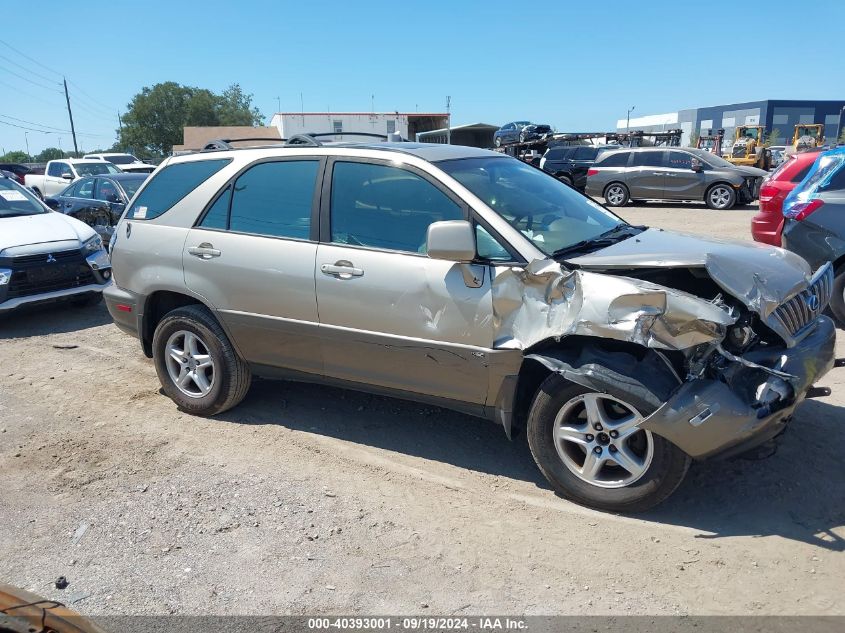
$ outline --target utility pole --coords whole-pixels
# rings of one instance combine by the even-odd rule
[[[447,109],[447,144],[451,144],[451,118],[450,113],[451,97],[447,95],[446,111]]]
[[[629,141],[628,145],[630,148],[631,144],[630,129],[630,115],[633,110],[634,112],[635,106],[631,106],[631,108],[629,108],[627,112],[626,127],[626,134],[628,134],[628,141]]]
[[[78,148],[74,125],[67,86],[67,82],[65,78],[63,78],[63,83],[70,123],[72,136],[73,136],[74,150],[75,157],[78,157]]]
[[[27,159],[28,161],[31,157],[29,149],[28,140],[28,133],[29,132],[25,131],[25,141],[26,147]]]

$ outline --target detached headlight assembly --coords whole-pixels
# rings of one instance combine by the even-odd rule
[[[12,274],[12,269],[4,269],[0,268],[0,286],[6,285],[10,283]]]
[[[95,253],[103,249],[103,245],[102,238],[98,235],[96,235],[84,242],[82,247],[83,255],[87,256],[88,255]]]

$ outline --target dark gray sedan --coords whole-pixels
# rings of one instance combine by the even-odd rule
[[[760,184],[768,172],[752,167],[737,166],[709,152],[697,149],[652,147],[623,149],[603,153],[588,172],[586,194],[596,197],[604,197],[608,206],[623,206],[632,200],[704,201],[709,208],[721,210],[730,209],[736,204],[748,204],[758,197]]]

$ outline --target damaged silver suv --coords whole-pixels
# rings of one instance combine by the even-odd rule
[[[306,136],[299,145],[210,151],[168,159],[135,196],[116,229],[112,250],[114,285],[104,293],[116,325],[139,338],[145,353],[152,358],[164,390],[183,411],[212,416],[238,404],[248,392],[251,375],[323,382],[440,405],[497,421],[508,435],[524,428],[537,464],[557,492],[579,503],[612,511],[641,511],[663,500],[679,486],[692,460],[743,452],[780,434],[801,400],[827,391],[812,385],[834,366],[835,325],[822,314],[830,297],[833,276],[829,264],[813,272],[802,258],[775,247],[712,240],[632,225],[544,172],[504,155],[466,147],[407,143],[321,144]]]

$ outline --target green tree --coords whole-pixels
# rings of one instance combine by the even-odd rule
[[[838,143],[841,144],[845,144],[845,129],[843,129],[840,133],[838,140]]]
[[[66,154],[61,149],[53,147],[45,149],[33,158],[35,162],[47,162],[51,160],[61,159],[66,157]]]
[[[690,135],[689,146],[693,148],[697,147],[698,141],[701,135],[697,132],[693,131]]]
[[[174,144],[182,143],[184,126],[255,125],[262,121],[261,114],[252,105],[252,95],[245,94],[238,84],[234,84],[218,95],[206,89],[181,85],[174,82],[165,82],[149,87],[145,87],[132,99],[123,118],[123,125],[118,146],[122,149],[131,149],[143,158],[160,157],[170,153]]]
[[[20,163],[31,162],[31,158],[26,152],[19,150],[15,151],[11,151],[0,157],[0,161],[8,163]]]
[[[261,125],[264,118],[257,108],[252,106],[252,94],[245,94],[239,84],[233,84],[220,95],[218,111],[219,125],[230,126],[254,126]]]

